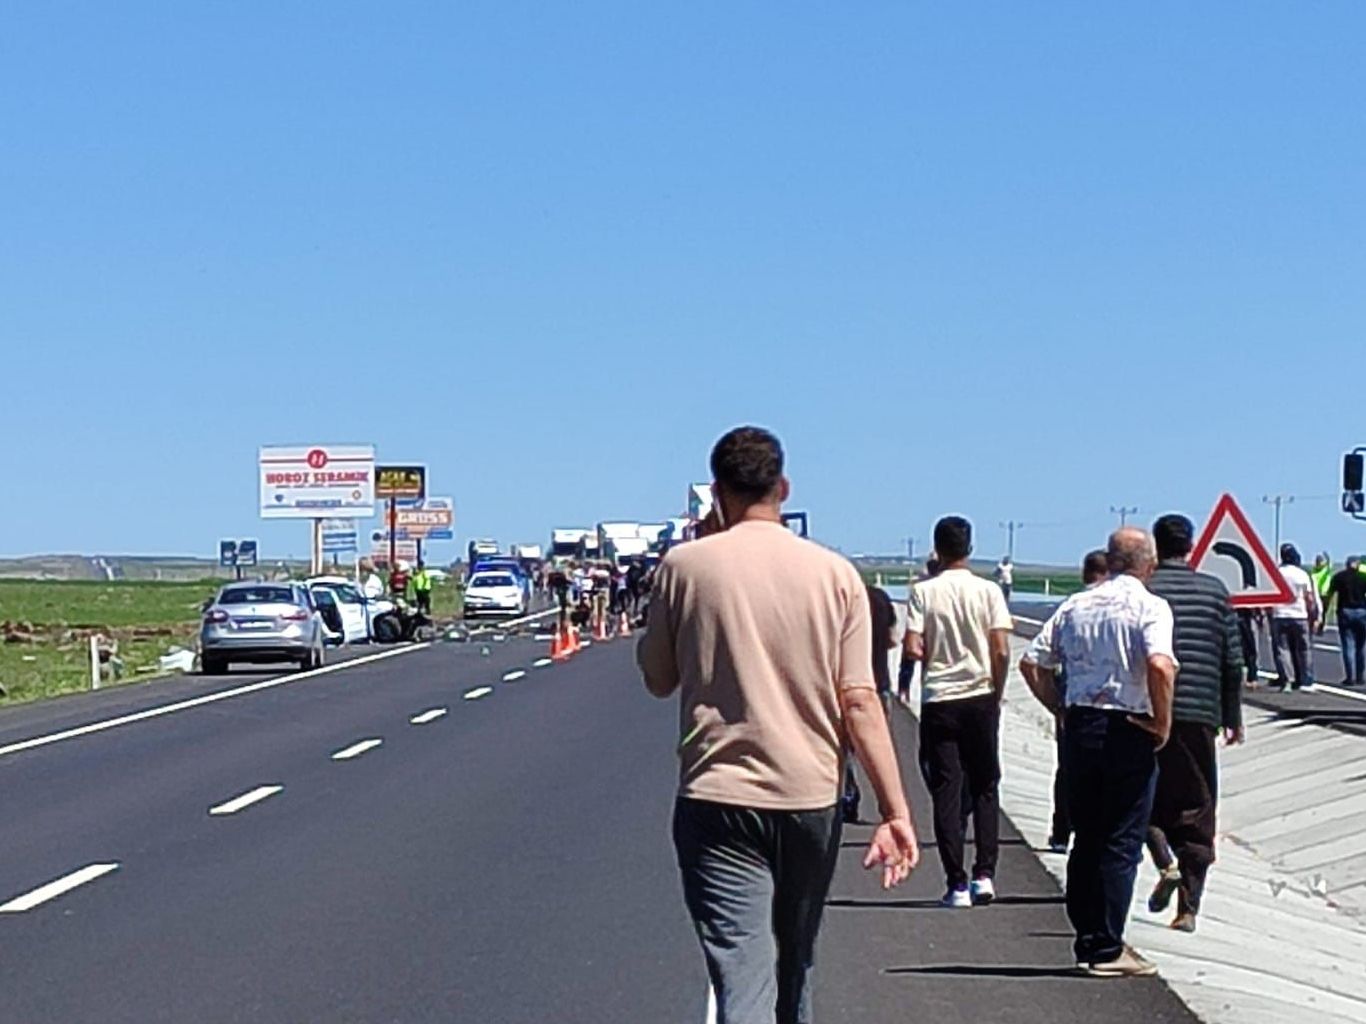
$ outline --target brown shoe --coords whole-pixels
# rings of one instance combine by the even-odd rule
[[[1195,933],[1197,925],[1195,913],[1188,910],[1182,910],[1172,922],[1170,926],[1172,930],[1188,933]]]
[[[1093,977],[1104,978],[1139,977],[1149,977],[1157,974],[1157,966],[1139,955],[1126,945],[1118,958],[1104,962],[1079,965],[1083,972]]]

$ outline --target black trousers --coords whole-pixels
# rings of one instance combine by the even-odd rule
[[[1159,868],[1168,868],[1173,855],[1181,873],[1179,906],[1182,911],[1198,912],[1209,868],[1215,862],[1217,779],[1216,730],[1204,724],[1175,721],[1168,744],[1156,755],[1159,771],[1149,832],[1149,850]]]
[[[1068,915],[1076,934],[1074,949],[1078,962],[1097,963],[1115,959],[1123,952],[1123,935],[1152,808],[1157,772],[1155,741],[1150,734],[1128,721],[1126,713],[1073,705],[1065,716],[1064,740],[1069,808],[1074,830],[1074,840],[1068,864],[1066,903]]]
[[[965,886],[969,878],[964,866],[965,829],[965,785],[971,804],[975,849],[973,877],[994,877],[999,853],[999,794],[1000,768],[998,744],[1000,707],[995,693],[981,697],[923,704],[920,722],[920,765],[933,802],[935,840],[949,889]]]
[[[1237,613],[1237,622],[1239,631],[1242,656],[1248,682],[1255,683],[1259,682],[1258,661],[1258,641],[1252,612],[1241,608]]]
[[[1068,806],[1066,764],[1064,754],[1063,728],[1060,723],[1055,726],[1055,739],[1057,754],[1057,761],[1053,783],[1053,811],[1049,841],[1064,845],[1068,843],[1073,832]]]
[[[718,1008],[718,1021],[735,1024],[807,1024],[811,1021],[812,979],[817,935],[839,852],[841,821],[836,807],[802,811],[764,810],[679,798],[674,809],[673,834],[686,903],[702,946]]]

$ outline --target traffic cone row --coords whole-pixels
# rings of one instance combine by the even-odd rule
[[[552,637],[550,653],[551,659],[558,662],[567,660],[577,651],[576,634],[568,624],[563,624],[555,632]]]
[[[606,619],[605,616],[599,618],[596,625],[594,633],[594,640],[600,642],[604,642],[610,639],[608,632]]]

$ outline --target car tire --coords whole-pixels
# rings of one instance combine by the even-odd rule
[[[380,616],[374,623],[373,628],[376,641],[382,643],[397,643],[402,634],[401,628],[391,615]]]
[[[215,657],[201,657],[201,673],[205,675],[222,675],[227,671],[228,665],[227,661],[223,659]]]

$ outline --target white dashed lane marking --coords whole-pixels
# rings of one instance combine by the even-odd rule
[[[492,687],[486,686],[471,689],[463,694],[464,700],[473,700],[481,698],[493,692]]]
[[[331,755],[333,760],[339,761],[353,759],[382,744],[383,740],[379,738],[370,738],[359,742],[335,752]]]
[[[25,912],[118,869],[120,864],[115,863],[94,863],[14,898],[0,906],[0,913],[16,913]]]
[[[282,791],[284,786],[278,785],[263,785],[215,806],[210,808],[208,814],[215,816],[230,815],[242,810],[251,805],[275,795]]]
[[[444,707],[435,707],[421,713],[411,718],[410,723],[414,725],[420,725],[427,724],[440,718],[447,714],[448,709]]]
[[[551,666],[554,661],[550,658],[542,658],[533,663],[533,668],[542,668]]]
[[[515,670],[504,674],[501,679],[505,682],[511,682],[525,677],[527,673],[523,670]]]

